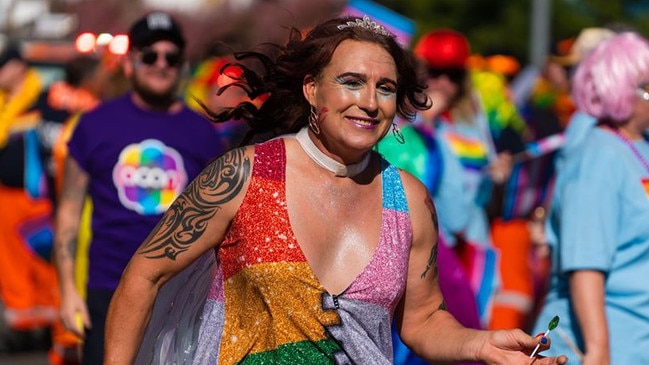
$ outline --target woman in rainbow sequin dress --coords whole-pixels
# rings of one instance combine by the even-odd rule
[[[265,73],[244,72],[241,80],[252,98],[268,93],[268,100],[258,109],[245,104],[216,115],[216,120],[230,120],[235,114],[248,121],[254,133],[281,135],[262,143],[235,149],[215,160],[179,197],[130,262],[112,302],[107,323],[107,363],[282,364],[392,364],[391,321],[396,316],[402,338],[417,354],[430,361],[480,360],[490,364],[529,364],[532,350],[540,342],[547,349],[547,337],[531,337],[519,330],[490,332],[463,328],[446,310],[436,277],[436,212],[426,188],[416,178],[391,166],[371,149],[391,129],[395,114],[407,118],[431,104],[417,81],[413,59],[386,29],[366,18],[333,19],[314,28],[304,39],[298,31],[292,31],[290,40],[275,59],[249,52],[238,56],[263,60]],[[537,358],[535,364],[564,364],[567,358]],[[158,316],[165,317],[171,325],[161,325]],[[166,291],[181,294],[166,298]]]

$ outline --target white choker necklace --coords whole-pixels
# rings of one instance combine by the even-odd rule
[[[308,135],[308,127],[304,127],[296,134],[296,138],[301,147],[310,158],[320,166],[340,177],[353,177],[364,171],[367,167],[370,161],[371,153],[368,153],[361,162],[349,165],[345,165],[324,154],[314,143]]]

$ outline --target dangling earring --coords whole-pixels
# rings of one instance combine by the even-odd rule
[[[318,116],[316,112],[316,110],[314,106],[310,106],[310,114],[308,118],[308,123],[310,128],[316,135],[320,135],[320,131],[318,123]]]
[[[397,126],[397,124],[393,122],[392,127],[392,132],[394,137],[400,144],[404,144],[405,143],[405,139],[403,135]]]

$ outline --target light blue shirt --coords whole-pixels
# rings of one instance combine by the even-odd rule
[[[465,193],[461,178],[463,171],[461,164],[450,149],[446,141],[442,139],[438,139],[439,146],[443,162],[444,170],[442,174],[439,188],[435,195],[435,203],[439,217],[440,230],[445,238],[445,242],[450,245],[454,241],[453,236],[464,231],[467,227],[469,223],[469,216],[465,213],[472,203]]]
[[[532,334],[544,332],[553,315],[560,315],[559,328],[552,333],[552,347],[546,355],[567,354],[572,365],[581,363],[566,341],[572,342],[583,352],[583,338],[578,328],[576,317],[572,311],[568,285],[568,273],[577,270],[597,270],[605,273],[605,304],[609,331],[611,364],[649,364],[649,283],[649,192],[643,187],[642,178],[649,178],[649,173],[627,144],[610,131],[595,128],[586,133],[583,141],[565,157],[558,175],[547,228],[553,263],[550,289]],[[646,141],[634,142],[636,148],[645,160],[649,162],[649,145]]]
[[[596,118],[584,112],[577,110],[571,117],[569,122],[564,132],[564,144],[558,152],[555,158],[555,167],[557,178],[556,184],[553,190],[558,190],[561,184],[560,178],[565,180],[566,174],[562,178],[560,173],[563,168],[564,162],[567,157],[575,153],[574,151],[578,149],[585,139],[586,135],[596,126],[597,122]],[[556,213],[557,199],[553,199],[548,212],[548,223]],[[549,241],[557,241],[555,231],[546,225],[546,239]]]
[[[572,115],[564,133],[565,138],[563,146],[559,152],[557,159],[557,168],[560,169],[561,162],[577,148],[584,140],[590,131],[592,129],[596,126],[597,122],[596,118],[579,110]]]

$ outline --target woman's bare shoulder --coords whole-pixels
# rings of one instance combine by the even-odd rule
[[[423,234],[431,233],[431,230],[436,230],[437,224],[437,216],[432,197],[425,185],[417,178],[413,175],[403,170],[399,170],[402,180],[410,213],[411,220],[416,238]]]

